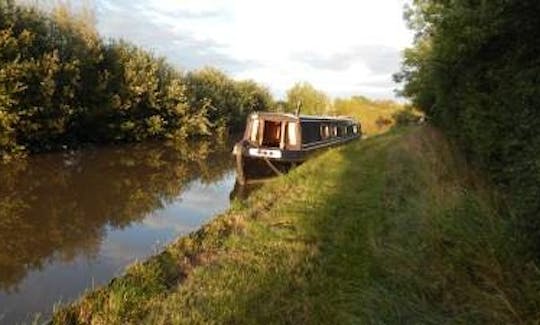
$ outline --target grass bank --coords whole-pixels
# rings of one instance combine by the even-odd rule
[[[326,152],[285,176],[266,184],[245,202],[235,202],[230,210],[188,237],[180,239],[159,255],[128,269],[126,275],[111,282],[107,287],[91,292],[79,301],[56,312],[54,324],[113,324],[254,323],[331,324],[354,323],[532,323],[540,319],[540,272],[537,265],[528,255],[519,233],[514,233],[513,221],[482,181],[470,172],[465,164],[436,130],[427,126],[401,129]]]

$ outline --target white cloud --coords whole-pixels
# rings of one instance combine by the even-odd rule
[[[405,0],[384,0],[362,1],[340,0],[325,1],[289,0],[262,1],[206,0],[99,0],[99,27],[105,35],[126,38],[166,56],[172,61],[190,69],[208,65],[218,66],[237,78],[252,78],[267,85],[279,96],[283,96],[285,90],[298,81],[307,81],[335,96],[360,94],[377,97],[393,97],[391,76],[399,67],[400,51],[411,43],[412,35],[406,28],[402,18],[402,11]]]

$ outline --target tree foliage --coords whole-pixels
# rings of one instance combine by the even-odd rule
[[[394,124],[395,114],[403,109],[403,105],[389,100],[371,100],[363,96],[353,96],[349,98],[337,98],[334,100],[332,110],[333,114],[353,117],[358,120],[361,124],[363,134],[372,135],[386,131]]]
[[[540,245],[540,154],[540,88],[539,84],[540,68],[540,40],[537,35],[540,28],[540,2],[533,0],[509,0],[478,1],[458,0],[451,1],[435,0],[415,0],[406,13],[410,25],[416,32],[415,46],[405,52],[402,71],[395,76],[397,81],[404,82],[403,94],[411,99],[416,106],[424,110],[430,119],[454,137],[471,159],[486,169],[508,199],[526,231]]]
[[[258,84],[251,80],[239,81],[235,81],[219,70],[209,67],[186,73],[185,80],[189,101],[189,105],[193,107],[208,107],[210,120],[227,125],[234,131],[240,131],[244,126],[245,119],[250,112],[260,110],[267,110],[273,108],[273,99],[268,89]]]
[[[0,1],[0,156],[6,157],[22,151],[43,151],[90,142],[97,143],[140,141],[151,138],[170,138],[182,140],[187,138],[207,135],[227,127],[238,128],[249,111],[265,109],[273,103],[269,91],[252,81],[234,81],[216,69],[209,69],[183,74],[152,53],[123,41],[103,41],[95,29],[91,12],[84,10],[76,14],[64,6],[46,11],[8,1]]]
[[[317,89],[307,82],[298,82],[286,92],[286,104],[285,109],[289,112],[295,112],[300,101],[302,104],[301,112],[306,114],[321,115],[330,113],[330,101],[328,96],[324,92]]]

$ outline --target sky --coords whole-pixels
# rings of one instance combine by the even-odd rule
[[[191,70],[209,66],[217,67],[236,79],[252,79],[268,87],[276,97],[283,98],[287,90],[297,82],[306,81],[333,97],[344,97],[359,95],[380,99],[386,98],[393,99],[395,86],[391,75],[399,70],[401,52],[412,43],[412,33],[406,28],[402,12],[406,0],[275,0],[271,1],[241,0],[95,0],[93,4],[96,14],[98,31],[105,37],[125,39],[167,58],[168,62],[185,70]]]

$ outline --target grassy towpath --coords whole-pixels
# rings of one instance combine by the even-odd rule
[[[56,312],[53,323],[62,324],[260,324],[281,323],[285,324],[474,323],[525,323],[540,319],[540,275],[537,265],[527,256],[525,244],[514,230],[512,218],[501,214],[502,208],[480,179],[474,176],[441,134],[432,128],[424,126],[400,129],[325,152],[285,176],[266,184],[245,202],[235,202],[230,210],[188,237],[180,239],[159,255],[129,268],[124,276],[87,295],[77,302]]]

